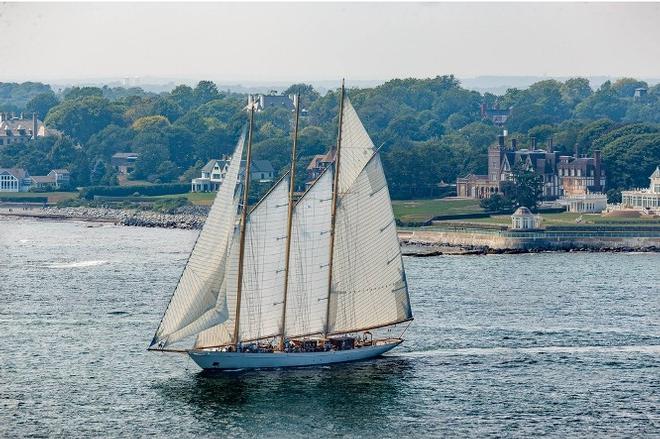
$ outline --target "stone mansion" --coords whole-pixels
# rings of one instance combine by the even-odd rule
[[[518,148],[517,139],[511,139],[507,146],[506,135],[499,135],[497,143],[488,148],[488,175],[477,175],[473,174],[457,179],[457,195],[460,197],[482,199],[502,191],[502,183],[513,179],[513,168],[520,164],[542,176],[543,186],[542,198],[550,200],[565,197],[585,195],[604,191],[606,180],[605,172],[602,167],[600,151],[595,151],[593,157],[567,156],[554,152],[552,138],[549,142],[547,149],[538,148],[535,139],[531,139],[530,148]]]

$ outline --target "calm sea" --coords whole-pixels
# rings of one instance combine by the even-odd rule
[[[194,240],[196,232],[109,226],[87,223],[0,219],[0,437],[32,436],[95,437],[317,437],[517,437],[545,435],[555,437],[660,437],[660,254],[589,254],[577,253],[409,258],[405,260],[416,319],[406,334],[408,341],[389,355],[376,361],[312,369],[245,372],[206,377],[187,356],[148,353],[145,349],[152,336]]]

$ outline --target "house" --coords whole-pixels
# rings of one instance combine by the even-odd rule
[[[201,177],[192,179],[191,184],[191,192],[204,192],[217,191],[222,183],[230,164],[231,157],[225,157],[219,160],[215,159],[211,160],[201,169]],[[269,161],[265,160],[252,160],[250,170],[251,182],[267,183],[273,181],[275,177],[274,169]],[[245,160],[242,160],[239,175],[239,179],[243,178],[245,171]]]
[[[323,172],[334,160],[334,150],[332,150],[327,153],[320,155],[315,155],[311,160],[306,169],[307,174],[306,179],[306,188],[308,188]]]
[[[601,213],[607,208],[607,195],[600,193],[587,193],[585,194],[571,195],[560,198],[560,204],[565,206],[568,212],[583,213]]]
[[[68,170],[64,169],[54,169],[44,176],[31,176],[30,179],[31,188],[46,189],[56,189],[67,188],[70,183],[70,174]]]
[[[293,111],[295,107],[295,96],[278,95],[275,91],[271,91],[271,93],[266,95],[250,95],[248,105],[253,104],[255,105],[255,111],[260,112],[266,110],[282,108],[291,111]]]
[[[495,125],[499,126],[503,126],[511,115],[512,109],[511,107],[506,109],[500,109],[497,102],[489,109],[486,104],[482,103],[480,107],[482,119],[490,119]]]
[[[46,128],[42,121],[38,120],[36,113],[32,113],[32,118],[28,119],[24,118],[23,114],[17,117],[9,113],[2,112],[0,115],[0,148],[9,145],[17,143],[24,143],[37,137],[58,136],[62,134],[57,130]]]
[[[504,182],[513,180],[513,171],[516,166],[521,166],[536,173],[542,179],[542,199],[556,199],[563,196],[583,195],[602,192],[606,184],[605,173],[602,167],[600,150],[595,152],[593,157],[565,156],[559,156],[553,149],[553,142],[551,138],[546,149],[538,148],[535,137],[530,138],[529,148],[518,148],[517,139],[510,140],[510,146],[506,146],[506,135],[498,135],[498,143],[488,148],[488,175],[480,175],[472,174],[457,179],[457,195],[460,197],[482,199],[502,191]]]
[[[511,230],[532,230],[541,228],[541,218],[539,215],[535,215],[526,207],[519,207],[514,213],[511,217],[512,219],[512,223]]]
[[[115,167],[120,175],[126,175],[131,172],[132,172],[135,166],[135,163],[139,156],[139,154],[131,152],[120,152],[114,154],[111,158],[111,166]]]
[[[631,190],[627,191],[622,191],[622,200],[621,205],[625,208],[630,208],[645,213],[660,215],[660,166],[657,166],[655,170],[649,178],[650,182],[649,188]]]
[[[0,192],[26,192],[30,189],[31,183],[31,179],[28,172],[24,169],[20,168],[0,168]]]

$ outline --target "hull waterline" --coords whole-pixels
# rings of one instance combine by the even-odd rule
[[[262,353],[247,353],[223,352],[212,350],[193,350],[188,352],[189,356],[203,369],[208,370],[266,369],[294,367],[319,366],[365,360],[376,357],[398,346],[403,340],[397,340],[390,342],[347,350],[322,352],[288,353],[284,352]]]

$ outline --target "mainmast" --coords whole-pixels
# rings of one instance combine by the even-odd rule
[[[296,168],[296,156],[298,132],[300,108],[301,104],[300,99],[300,93],[296,93],[296,112],[294,125],[293,140],[291,154],[291,171],[290,169],[288,208],[286,241],[285,256],[285,271],[282,316],[282,329],[279,344],[279,349],[284,350],[284,340],[286,329],[286,314],[288,289],[290,258],[292,223],[292,218],[293,214]]]
[[[340,166],[341,139],[343,118],[344,98],[345,89],[344,86],[344,80],[342,79],[340,94],[338,128],[337,142],[335,154],[334,167],[334,175],[331,212],[330,241],[328,287],[324,336],[327,336],[329,331],[330,303],[332,287],[332,277],[334,253],[335,228],[336,220],[336,213],[338,201],[338,190]]]
[[[252,140],[254,113],[254,104],[250,102],[250,112],[246,164],[244,178],[244,182],[241,219],[240,227],[239,246],[238,277],[236,304],[235,322],[233,338],[234,345],[238,345],[240,320],[241,300],[244,261],[245,245],[245,236],[248,208],[248,201],[250,182],[251,154],[252,152]],[[242,159],[240,157],[232,159]]]

